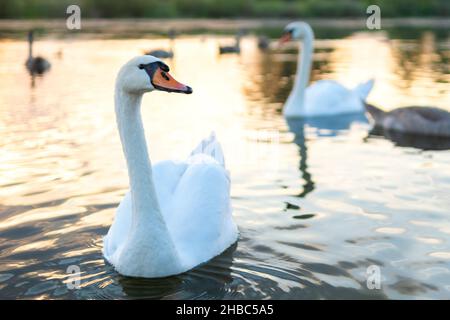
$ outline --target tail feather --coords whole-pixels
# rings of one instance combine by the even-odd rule
[[[203,139],[191,153],[191,155],[200,154],[205,154],[211,157],[221,164],[223,166],[225,166],[225,163],[223,151],[221,146],[215,135],[214,131],[213,130],[208,138]]]
[[[366,82],[360,84],[355,87],[354,90],[364,102],[367,98],[374,85],[374,79],[371,79]]]

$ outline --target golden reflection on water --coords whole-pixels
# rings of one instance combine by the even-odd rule
[[[445,297],[449,290],[440,285],[450,272],[448,246],[450,226],[448,220],[450,173],[448,152],[424,152],[410,148],[401,149],[386,140],[367,138],[368,123],[334,119],[329,123],[286,123],[279,113],[292,85],[297,57],[296,50],[263,53],[257,49],[255,37],[244,37],[241,55],[219,56],[217,46],[234,38],[210,35],[179,37],[174,44],[175,58],[167,61],[175,78],[194,87],[194,94],[189,96],[155,92],[143,99],[143,116],[152,161],[185,157],[200,139],[214,129],[222,142],[233,181],[232,190],[234,213],[242,234],[238,245],[206,265],[185,275],[164,280],[135,281],[118,276],[101,258],[101,237],[105,234],[128,184],[124,161],[115,125],[113,95],[115,75],[125,61],[147,49],[168,47],[168,41],[161,39],[39,39],[35,51],[52,62],[50,73],[32,79],[25,70],[26,42],[0,39],[0,285],[0,297],[75,298],[150,297],[154,298],[213,297],[219,298],[304,297]],[[357,32],[339,40],[317,39],[312,79],[335,79],[350,87],[373,76],[377,80],[369,101],[387,110],[400,106],[416,104],[433,105],[450,110],[449,38],[441,39],[429,30],[412,39],[396,38],[385,32]],[[382,265],[387,280],[382,292],[370,292],[365,289],[365,268],[373,263]],[[67,290],[64,283],[69,282],[66,267],[72,264],[81,265],[83,285],[80,291]],[[425,278],[428,288],[416,279],[438,265],[443,270]],[[422,290],[404,291],[402,279]]]

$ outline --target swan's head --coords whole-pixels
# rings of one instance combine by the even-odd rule
[[[124,65],[120,70],[116,80],[116,87],[130,94],[142,94],[156,90],[170,92],[174,92],[190,94],[193,92],[191,87],[178,82],[169,73],[169,67],[159,59],[149,55],[145,55],[143,56],[135,57]]]
[[[308,23],[299,21],[297,22],[293,22],[288,24],[285,28],[282,36],[279,41],[281,45],[282,44],[292,40],[300,40],[308,38],[312,39],[314,37],[312,29]]]

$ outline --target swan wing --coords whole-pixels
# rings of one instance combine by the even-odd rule
[[[230,187],[230,181],[229,174],[225,168],[222,148],[213,133],[209,138],[202,140],[185,161],[165,161],[159,162],[153,166],[153,178],[161,210],[183,265],[188,269],[207,261],[221,253],[238,239],[238,231],[231,214]],[[126,240],[131,225],[132,207],[131,195],[129,191],[124,197],[117,209],[114,221],[104,239],[103,253],[107,260],[113,263],[118,249]]]
[[[218,141],[214,132],[212,132],[208,138],[204,139],[198,144],[196,148],[194,148],[187,160],[187,161],[191,163],[196,161],[196,155],[201,155],[202,157],[206,157],[205,160],[210,157],[218,163],[224,167],[225,167],[225,163],[223,151],[219,141]]]
[[[373,88],[375,80],[373,79],[371,79],[363,83],[357,85],[353,90],[354,93],[356,94],[364,101],[366,100],[369,94]]]
[[[238,239],[238,230],[232,218],[232,213],[230,195],[230,181],[229,174],[225,168],[222,149],[214,134],[203,140],[193,151],[185,162],[187,166],[174,191],[171,203],[170,214],[167,223],[182,262],[187,266],[191,267],[207,261],[221,253]]]
[[[305,95],[305,113],[309,116],[321,116],[359,112],[364,111],[364,105],[359,94],[359,91],[351,90],[347,88],[335,81],[331,80],[319,80],[307,88]]]

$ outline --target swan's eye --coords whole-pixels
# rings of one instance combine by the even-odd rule
[[[167,81],[169,81],[170,80],[166,73],[165,72],[161,72],[161,76]]]
[[[169,72],[170,71],[169,67],[165,64],[161,62],[160,61],[159,65],[161,69],[162,70],[166,72]]]
[[[145,65],[143,64],[139,64],[138,67],[140,69],[144,69],[145,67]]]

